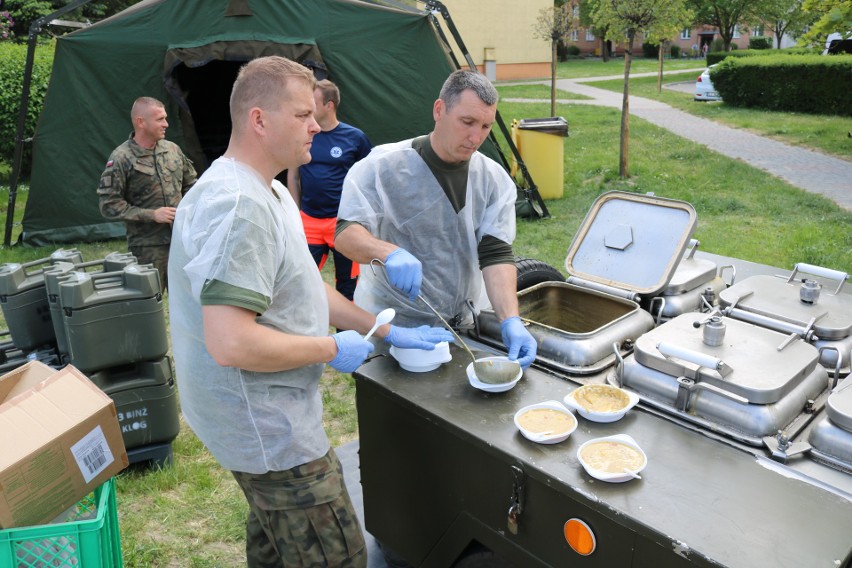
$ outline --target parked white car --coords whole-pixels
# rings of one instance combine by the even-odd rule
[[[710,70],[716,65],[711,65],[696,79],[694,100],[699,101],[721,101],[722,99],[716,90],[710,78]]]

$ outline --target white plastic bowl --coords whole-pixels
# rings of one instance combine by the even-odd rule
[[[442,364],[451,360],[451,356],[448,342],[441,342],[436,345],[434,350],[413,349],[399,348],[393,345],[389,350],[391,355],[395,358],[403,369],[412,372],[418,373],[431,371],[437,368]]]
[[[523,375],[523,370],[521,369],[513,380],[508,382],[494,384],[482,382],[477,378],[472,363],[467,366],[466,371],[469,382],[473,387],[486,392],[496,393],[508,391],[516,385]],[[504,356],[496,356],[494,357],[485,357],[477,359],[477,361],[505,361],[509,359]]]
[[[646,467],[648,460],[647,456],[638,444],[631,436],[624,434],[592,439],[584,443],[578,448],[577,455],[578,459],[585,470],[590,476],[603,481],[615,483],[625,482],[636,478],[634,474],[638,474]],[[586,463],[582,456],[583,449],[592,444],[601,442],[615,442],[624,444],[633,448],[641,454],[643,459],[642,465],[636,469],[631,469],[632,473],[624,472],[613,473],[597,469]]]
[[[577,411],[580,416],[592,421],[602,423],[607,423],[614,422],[620,419],[632,408],[639,402],[639,397],[636,393],[611,385],[603,384],[601,385],[585,385],[566,395],[563,400],[566,406]],[[616,411],[606,412],[593,411],[588,409],[581,405],[575,397],[575,393],[581,392],[588,387],[612,389],[618,391],[627,395],[628,401],[624,407]]]
[[[549,444],[555,444],[563,441],[569,437],[576,429],[578,425],[578,420],[572,413],[559,402],[555,400],[551,400],[540,403],[529,405],[518,410],[514,416],[514,423],[524,437],[536,443]],[[537,409],[546,409],[556,411],[569,416],[574,424],[565,432],[553,434],[543,434],[532,431],[525,428],[520,424],[519,419],[524,413]]]

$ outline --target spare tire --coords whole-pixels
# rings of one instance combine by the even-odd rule
[[[565,279],[559,270],[544,262],[535,259],[515,257],[515,262],[517,270],[517,290],[520,291],[541,283],[556,281],[564,283]]]

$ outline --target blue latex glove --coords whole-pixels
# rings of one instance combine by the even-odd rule
[[[535,340],[523,324],[518,315],[505,319],[501,324],[501,334],[504,345],[508,348],[508,358],[511,360],[517,360],[523,369],[530,366],[535,359],[537,350],[537,345]]]
[[[388,279],[392,285],[403,293],[407,295],[410,301],[414,301],[419,294],[422,280],[422,265],[420,261],[404,249],[398,248],[392,252],[385,258],[384,263]]]
[[[373,352],[375,346],[368,340],[364,340],[362,336],[357,332],[353,330],[342,331],[331,336],[337,345],[338,352],[334,359],[329,362],[329,365],[341,372],[350,373],[354,371],[362,364],[369,354]]]
[[[446,329],[437,327],[430,327],[426,325],[420,326],[416,328],[408,328],[395,326],[391,325],[389,333],[384,339],[387,343],[399,348],[411,348],[429,350],[434,350],[436,344],[444,341],[453,342],[455,337]]]

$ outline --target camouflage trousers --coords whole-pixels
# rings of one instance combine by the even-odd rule
[[[165,245],[133,246],[129,246],[129,251],[137,258],[137,263],[141,265],[150,264],[159,271],[161,290],[164,291],[167,289],[167,271],[170,245]]]
[[[250,506],[246,527],[246,544],[247,564],[249,568],[325,568],[329,567],[352,568],[365,568],[367,561],[367,551],[360,523],[344,484],[341,464],[332,449],[324,457],[282,472],[268,472],[264,474],[232,473],[245,494]]]

